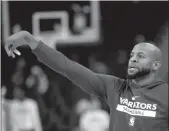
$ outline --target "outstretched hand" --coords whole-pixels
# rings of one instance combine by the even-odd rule
[[[6,41],[5,40],[5,45],[4,45],[6,53],[7,53],[10,58],[12,56],[14,59],[16,54],[18,55],[22,55],[21,54],[16,48],[24,45],[29,45],[31,43],[36,41],[36,40],[29,32],[25,31],[21,31],[19,32],[14,34],[8,37]]]

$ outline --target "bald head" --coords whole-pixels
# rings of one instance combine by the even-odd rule
[[[142,49],[151,56],[154,61],[158,61],[162,62],[162,53],[160,49],[156,46],[150,43],[140,43],[136,45],[135,45],[134,49],[136,47],[137,48],[138,46],[141,50]]]
[[[140,43],[134,46],[134,47],[130,55],[130,58],[128,68],[128,78],[131,79],[136,79],[140,77],[147,76],[150,74],[154,74],[156,75],[160,68],[162,64],[162,53],[159,48],[154,45],[150,43],[147,43],[143,42],[145,43]]]

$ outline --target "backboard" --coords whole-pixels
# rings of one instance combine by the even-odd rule
[[[3,14],[7,20],[4,24],[4,30],[6,33],[5,38],[14,33],[20,30],[26,30],[30,32],[39,38],[51,47],[56,47],[56,44],[72,45],[76,44],[80,45],[91,45],[97,43],[101,39],[100,32],[100,1],[66,1],[68,2],[62,1],[35,1],[37,2],[31,1],[7,1],[4,7]]]

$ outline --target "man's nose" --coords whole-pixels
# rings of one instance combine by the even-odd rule
[[[129,60],[132,62],[137,62],[137,58],[134,56]]]

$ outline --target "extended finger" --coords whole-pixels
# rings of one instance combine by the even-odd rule
[[[14,59],[15,57],[15,55],[12,51],[11,55]]]
[[[6,52],[9,57],[11,56],[11,54],[7,44],[6,43],[5,47],[4,47]]]
[[[15,49],[16,51],[17,46],[16,42],[15,44],[12,44],[10,48],[10,51],[14,52]]]
[[[12,48],[14,41],[8,40],[7,40],[4,45],[5,47],[6,53],[7,51],[8,56],[11,56],[12,54],[11,48]]]
[[[16,49],[13,51],[18,55],[20,56],[22,54]]]

